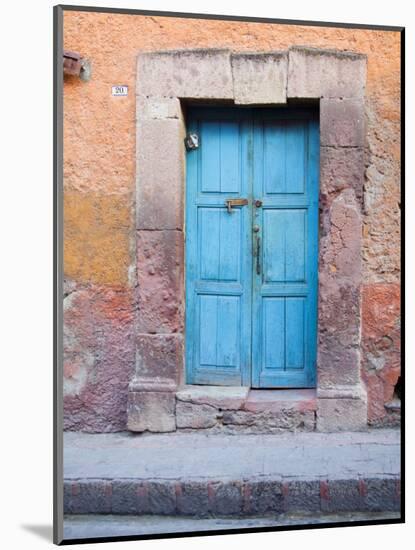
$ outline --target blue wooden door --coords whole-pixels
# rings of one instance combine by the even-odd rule
[[[317,288],[317,229],[319,145],[317,120],[311,111],[196,108],[188,112],[188,131],[199,136],[199,148],[187,152],[186,223],[186,381],[193,384],[238,385],[257,387],[312,387],[315,383]],[[227,206],[229,199],[237,204]]]
[[[315,385],[316,371],[317,283],[319,140],[317,119],[298,112],[286,113],[285,117],[279,112],[257,113],[255,118],[253,147],[254,151],[253,170],[254,212],[253,221],[254,259],[253,272],[252,387],[311,387]]]
[[[187,130],[199,135],[200,147],[187,153],[187,182],[185,230],[186,238],[186,344],[187,382],[195,384],[250,385],[252,292],[251,271],[251,195],[252,185],[249,175],[249,168],[252,164],[252,120],[231,111],[201,110],[191,111]],[[225,203],[226,199],[246,199],[250,204],[234,207],[229,213]]]

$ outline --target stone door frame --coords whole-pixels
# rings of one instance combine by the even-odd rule
[[[136,202],[137,272],[136,371],[129,387],[128,410],[128,428],[133,431],[172,431],[176,429],[175,406],[177,389],[184,384],[184,270],[185,116],[186,101],[227,102],[233,105],[280,106],[293,101],[319,101],[320,117],[320,156],[317,387],[317,430],[364,429],[367,425],[367,399],[360,372],[362,256],[362,205],[364,173],[366,56],[355,53],[294,46],[283,52],[243,53],[219,49],[179,50],[142,53],[138,56],[137,75],[137,157]]]

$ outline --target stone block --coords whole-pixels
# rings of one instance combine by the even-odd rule
[[[269,513],[281,513],[284,511],[284,507],[282,489],[282,485],[280,481],[272,480],[266,480],[262,481],[253,481],[248,484],[247,513],[257,515]]]
[[[177,496],[177,509],[180,514],[201,517],[205,516],[209,511],[208,487],[206,482],[201,482],[194,481],[190,482],[184,482],[180,484]]]
[[[353,189],[360,206],[363,202],[363,186],[365,165],[364,162],[364,148],[347,148],[341,147],[337,148],[331,147],[320,147],[320,192],[324,195],[334,195],[346,189]]]
[[[242,485],[238,482],[222,482],[214,485],[214,491],[213,512],[219,516],[234,515],[240,515],[243,507]]]
[[[364,102],[359,99],[322,99],[320,102],[320,146],[350,147],[361,147],[365,145],[365,134],[366,126],[365,119]]]
[[[361,244],[362,240],[362,216],[353,191],[349,189],[344,191],[332,201],[328,214],[327,225],[324,234],[320,239],[319,277],[320,293],[324,290],[325,297],[320,298],[321,303],[332,294],[339,294],[341,286],[349,286],[360,287],[362,276]]]
[[[292,408],[288,408],[275,412],[253,412],[241,410],[242,411],[224,411],[222,414],[223,429],[228,433],[250,433],[255,434],[278,433],[284,431],[313,431],[315,428],[315,415],[314,411],[305,411],[301,412]]]
[[[150,481],[148,484],[148,499],[149,513],[157,515],[174,515],[176,512],[176,488],[173,482],[169,483],[165,481]]]
[[[63,513],[66,514],[73,514],[72,492],[72,488],[73,482],[64,480],[63,504]]]
[[[243,405],[243,410],[255,413],[281,413],[288,410],[303,412],[316,410],[316,394],[315,390],[303,389],[289,389],[267,390],[263,389],[257,390],[250,389],[247,399]]]
[[[346,480],[330,480],[328,483],[328,491],[325,491],[321,496],[321,508],[322,512],[334,513],[341,512],[353,512],[362,511],[363,507],[363,503],[359,488],[359,481],[350,479]]]
[[[232,54],[231,59],[235,104],[286,104],[287,73],[288,67],[288,58],[286,52],[274,52],[272,53],[244,53]]]
[[[179,231],[137,231],[137,266],[138,300],[137,333],[176,333],[183,331],[183,306],[184,300],[182,279],[184,258],[183,245],[183,233]]]
[[[176,383],[183,364],[183,338],[181,334],[138,334],[136,338],[136,377],[151,378],[158,380],[166,380]]]
[[[365,509],[371,511],[377,511],[381,512],[386,511],[400,511],[400,496],[397,490],[397,482],[396,478],[388,478],[379,479],[373,478],[371,479],[365,480],[366,490],[364,497],[364,501]]]
[[[136,220],[138,229],[182,229],[183,217],[183,191],[185,155],[184,141],[185,131],[182,121],[175,119],[168,119],[164,120],[139,120],[137,124],[137,189]]]
[[[360,398],[356,396],[350,396],[340,397],[341,391],[337,397],[318,397],[317,423],[317,430],[323,432],[348,431],[367,430],[367,403],[362,390],[360,390],[361,394]]]
[[[222,421],[225,426],[231,425],[232,426],[239,426],[246,427],[255,426],[259,429],[264,415],[252,413],[252,412],[243,410],[239,411],[230,410],[228,411],[224,411],[223,414]],[[266,415],[266,417],[268,420],[270,415]]]
[[[160,98],[141,96],[137,96],[136,112],[137,120],[141,120],[145,119],[152,120],[177,119],[182,119],[182,112],[179,98],[174,97],[170,98]]]
[[[176,430],[175,413],[175,396],[173,392],[137,391],[129,391],[128,396],[128,408],[127,412],[128,416],[127,426],[129,430],[136,432],[150,431],[151,432],[170,432]]]
[[[302,47],[293,47],[289,49],[288,87],[287,94],[288,98],[346,98],[363,97],[365,92],[366,74],[366,56],[353,53]]]
[[[306,512],[315,512],[320,511],[320,485],[319,481],[288,481],[283,484],[284,504],[284,511],[289,513]]]
[[[135,514],[138,512],[137,501],[137,482],[130,480],[114,480],[112,483],[112,514]]]
[[[233,86],[229,51],[218,49],[195,49],[193,50],[174,50],[162,52],[146,53],[138,55],[137,76],[137,93],[141,95],[159,97],[233,99]]]
[[[326,387],[335,384],[350,385],[359,383],[360,379],[360,350],[352,346],[347,347],[339,341],[343,335],[331,335],[326,332],[320,334],[318,348],[318,357],[317,364],[319,385]]]
[[[177,428],[182,428],[203,429],[210,428],[216,425],[218,415],[220,414],[217,409],[209,405],[203,404],[196,404],[187,402],[183,402],[178,400],[176,404],[176,420]]]
[[[112,489],[110,481],[100,480],[81,480],[72,485],[72,504],[71,509],[73,514],[111,513],[111,497]]]
[[[182,387],[177,393],[176,396],[179,401],[190,402],[196,404],[205,404],[220,409],[225,410],[232,409],[236,410],[242,407],[246,400],[250,391],[248,387],[205,386],[190,385]]]

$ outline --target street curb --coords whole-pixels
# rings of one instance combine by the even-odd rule
[[[277,479],[233,480],[198,480],[82,479],[64,481],[64,514],[105,514],[140,515],[145,514],[170,515],[180,515],[204,517],[213,515],[222,516],[251,516],[272,513],[323,512],[374,512],[399,511],[401,497],[399,476],[352,479],[285,480]]]

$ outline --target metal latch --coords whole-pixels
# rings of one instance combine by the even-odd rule
[[[243,206],[248,204],[248,199],[240,198],[236,198],[232,199],[226,199],[225,203],[226,203],[228,213],[232,213],[232,207],[237,206]]]
[[[191,133],[187,134],[184,141],[185,143],[186,150],[190,151],[191,150],[197,149],[199,146],[200,142],[198,134],[194,133]]]

